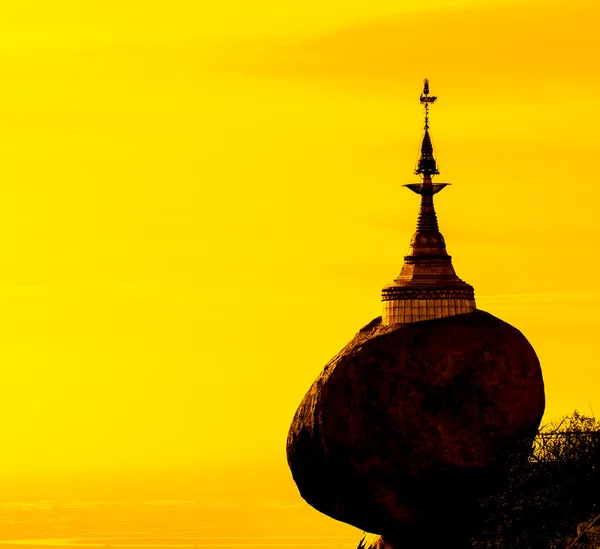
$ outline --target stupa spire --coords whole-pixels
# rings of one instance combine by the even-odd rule
[[[433,148],[429,132],[429,107],[437,100],[437,96],[429,96],[429,84],[427,79],[424,80],[424,88],[419,101],[424,105],[425,115],[424,134],[421,147],[421,154],[415,174],[424,175],[424,177],[439,174],[433,154]]]
[[[417,223],[417,229],[411,240],[408,254],[404,258],[404,264],[398,277],[382,290],[383,310],[383,324],[389,324],[413,322],[467,313],[475,309],[474,291],[472,287],[460,279],[455,273],[451,259],[447,252],[444,237],[440,232],[434,207],[433,196],[450,183],[433,183],[431,178],[439,173],[433,154],[433,148],[429,132],[429,107],[436,101],[437,97],[429,95],[429,82],[425,79],[423,92],[420,96],[420,102],[425,107],[425,125],[420,158],[415,173],[422,177],[422,182],[404,185],[422,197]]]

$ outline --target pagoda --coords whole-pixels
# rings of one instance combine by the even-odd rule
[[[422,197],[417,223],[417,229],[410,242],[408,254],[404,258],[404,263],[400,273],[396,279],[382,289],[382,300],[383,304],[382,321],[384,325],[416,322],[468,313],[476,309],[473,287],[459,278],[454,269],[451,256],[447,254],[444,236],[440,233],[434,206],[433,197],[450,183],[433,183],[432,178],[439,173],[429,132],[429,107],[436,101],[437,97],[429,95],[429,82],[425,79],[423,92],[420,97],[420,102],[424,105],[425,113],[424,134],[421,147],[421,154],[415,173],[421,176],[423,182],[403,185]]]
[[[429,131],[429,108],[437,98],[430,96],[427,79],[420,99],[425,108],[425,131],[416,172],[423,181],[405,186],[422,197],[417,226],[399,276],[383,290],[383,314],[362,327],[325,366],[299,404],[289,429],[286,445],[288,464],[301,496],[318,511],[367,532],[358,549],[469,549],[481,528],[479,502],[491,496],[509,481],[510,467],[520,460],[526,461],[545,409],[544,383],[540,363],[532,346],[520,330],[475,306],[474,289],[456,275],[437,221],[432,197],[449,184],[431,182],[438,173]]]

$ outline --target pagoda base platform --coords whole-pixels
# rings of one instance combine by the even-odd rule
[[[383,303],[382,324],[386,325],[411,323],[469,313],[476,309],[473,288],[465,284],[466,287],[442,289],[441,288],[419,289],[392,285],[383,289],[382,298]]]

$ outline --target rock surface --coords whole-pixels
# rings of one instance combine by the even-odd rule
[[[288,461],[295,481],[303,498],[319,511],[364,530],[393,538],[429,527],[444,530],[448,525],[460,537],[461,525],[471,513],[476,497],[485,494],[501,476],[506,464],[502,457],[535,435],[544,411],[544,386],[539,362],[533,349],[521,332],[490,314],[477,310],[467,314],[403,325],[382,326],[379,317],[364,327],[342,351],[328,363],[299,406],[289,432],[287,444]]]

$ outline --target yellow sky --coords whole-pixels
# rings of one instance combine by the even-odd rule
[[[325,363],[366,323],[379,314],[380,289],[397,275],[415,225],[418,202],[400,185],[413,181],[423,116],[417,100],[425,76],[439,99],[431,115],[432,137],[443,180],[454,184],[437,198],[438,218],[459,276],[474,286],[479,306],[520,328],[538,351],[547,383],[547,419],[600,405],[595,344],[599,326],[597,176],[600,78],[594,68],[599,50],[596,29],[600,11],[592,2],[534,3],[439,0],[423,9],[420,2],[364,1],[287,3],[249,0],[190,2],[22,2],[3,7],[0,19],[0,172],[3,182],[0,200],[0,417],[4,417],[0,448],[0,472],[128,467],[218,467],[272,463],[284,469],[285,434],[296,406]]]

